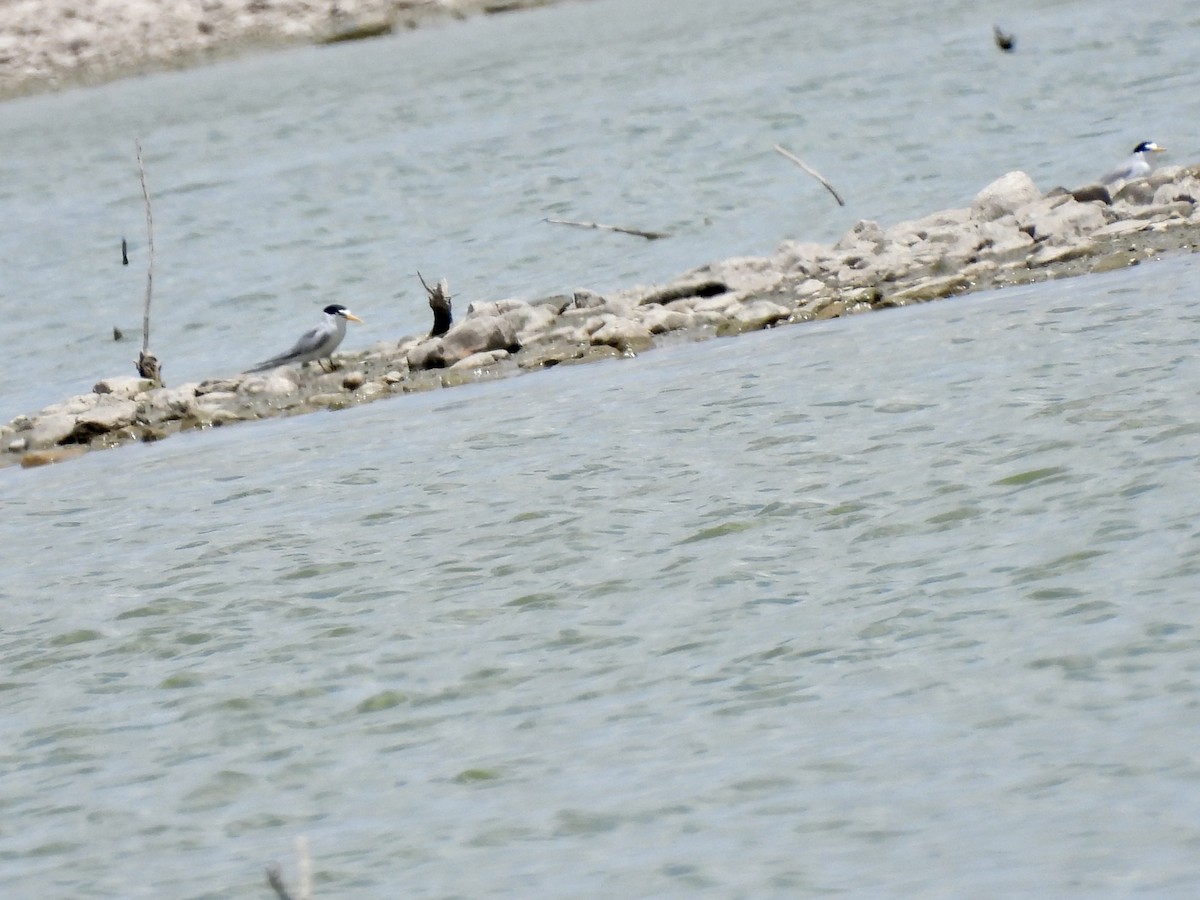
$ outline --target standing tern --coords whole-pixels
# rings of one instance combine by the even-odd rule
[[[363,322],[344,306],[339,304],[333,304],[323,308],[324,320],[318,325],[304,333],[290,350],[258,364],[246,372],[255,373],[290,364],[301,364],[315,360],[322,361],[331,358],[332,354],[341,343],[345,335],[347,320],[359,323]]]
[[[1135,147],[1131,156],[1120,165],[1104,176],[1101,183],[1105,185],[1144,177],[1150,173],[1153,168],[1152,154],[1165,152],[1166,148],[1161,147],[1152,141],[1145,141]]]

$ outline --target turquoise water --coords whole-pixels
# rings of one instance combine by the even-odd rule
[[[1192,498],[1200,436],[1196,259],[1185,256],[1124,271],[696,345],[329,413],[190,434],[37,470],[2,470],[0,690],[0,885],[10,898],[267,896],[263,866],[281,859],[294,885],[293,840],[309,838],[320,896],[1194,896],[1198,884],[1199,537]],[[468,284],[519,293],[665,277],[690,264],[840,227],[818,186],[732,160],[690,191],[630,132],[566,127],[591,116],[579,96],[649,114],[680,143],[715,106],[770,105],[748,86],[792,84],[771,61],[805,55],[776,46],[784,5],[762,2],[701,29],[672,2],[634,19],[620,0],[598,0],[341,49],[295,52],[6,105],[18,149],[44,132],[42,181],[6,179],[2,202],[29,222],[0,240],[11,278],[3,296],[80,281],[99,311],[116,276],[140,302],[140,273],[111,268],[101,209],[138,224],[123,135],[89,142],[57,121],[64,108],[95,124],[112,98],[126,125],[141,116],[162,203],[163,342],[170,372],[210,375],[229,356],[253,358],[329,287],[360,277],[363,342],[426,324],[414,296],[386,302],[409,262],[393,262],[394,246],[440,247]],[[837,26],[833,7],[812,20],[810,54],[853,55],[895,76],[860,101],[882,116],[921,58],[950,98],[977,29],[966,7]],[[644,245],[516,224],[551,193],[524,180],[573,162],[583,173],[564,195],[623,192],[727,212],[680,239]],[[49,291],[4,386],[14,411],[58,399],[72,379],[119,372],[128,347],[69,332],[84,298]],[[995,173],[974,136],[939,180],[923,176],[920,155],[902,155],[893,218],[963,202]],[[637,154],[654,176],[567,153],[512,169],[535,108],[565,116],[562,143]],[[1185,63],[1169,6],[1126,43],[1099,43],[1179,88]],[[391,91],[392,107],[441,109],[420,124],[367,115],[384,70],[427,74],[430,97]],[[765,146],[782,139],[855,196],[881,173],[860,158],[844,177],[783,121],[760,127]],[[1066,68],[1092,45],[1078,36],[1071,54],[1039,50],[1082,6],[1028,14],[1030,58]],[[59,272],[44,249],[66,211],[79,215],[78,269]],[[921,129],[971,131],[948,101],[931,106]],[[372,168],[406,132],[414,176]],[[1021,137],[1047,151],[1060,133],[1085,130],[1076,117]],[[755,147],[744,127],[714,129],[713,148]],[[616,219],[632,211],[625,201],[579,209],[581,218]],[[1063,178],[1070,161],[1040,154],[1039,182]],[[663,81],[636,78],[638,52],[660,61]],[[1094,121],[1096,154],[1129,142]],[[764,202],[795,210],[795,230],[763,217]],[[420,184],[462,231],[434,226]],[[560,76],[564,61],[596,75],[590,88]],[[478,156],[415,152],[416,145],[461,149],[476,139]],[[979,66],[1009,64],[992,56],[985,21]],[[220,318],[232,311],[260,326],[242,331]],[[885,153],[862,133],[852,153]],[[193,230],[172,232],[172,202]],[[613,82],[618,59],[635,82]],[[918,142],[915,123],[895,143]]]

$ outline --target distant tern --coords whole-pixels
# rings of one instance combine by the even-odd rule
[[[347,320],[359,323],[363,322],[345,307],[339,304],[333,304],[324,308],[324,321],[303,334],[291,349],[284,353],[260,363],[246,371],[251,374],[286,365],[301,364],[314,360],[321,361],[331,358],[332,354],[341,343],[345,335]]]
[[[1144,177],[1152,171],[1153,167],[1152,154],[1164,152],[1166,148],[1161,147],[1152,141],[1145,141],[1135,147],[1130,157],[1119,166],[1104,176],[1101,183],[1105,185]]]
[[[1005,32],[997,25],[993,25],[993,35],[996,46],[1001,50],[1007,52],[1013,52],[1015,48],[1016,39],[1014,34]]]

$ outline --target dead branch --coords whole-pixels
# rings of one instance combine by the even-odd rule
[[[586,229],[610,231],[640,237],[650,241],[670,237],[670,233],[649,231],[621,226],[603,224],[594,222],[585,222],[547,218],[543,220],[549,223],[569,226]]]
[[[135,139],[136,157],[145,205],[148,240],[148,262],[143,316],[143,342],[137,365],[138,374],[161,385],[161,369],[158,359],[149,351],[150,317],[154,254],[152,208],[144,169],[140,139]]]
[[[452,314],[451,297],[448,286],[448,280],[444,278],[439,281],[436,286],[431,288],[425,281],[419,270],[417,275],[428,295],[429,305],[434,315],[434,322],[429,337],[437,337],[447,333],[453,321]]]
[[[845,206],[845,202],[828,180],[798,157],[778,144],[774,146],[774,150],[798,166],[804,171],[822,184],[833,196],[840,206]]]
[[[138,373],[142,377],[150,380],[160,387],[163,383],[161,373],[161,366],[157,358],[151,353],[143,351],[139,353],[139,357],[136,366]]]

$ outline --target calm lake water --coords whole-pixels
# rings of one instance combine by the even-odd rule
[[[294,884],[293,839],[310,839],[320,897],[891,897],[1112,896],[1194,897],[1200,888],[1200,530],[1194,514],[1200,439],[1200,258],[1180,257],[1119,272],[720,341],[310,416],[186,435],[38,470],[1,469],[0,895],[17,898],[269,896],[262,866],[280,859]],[[132,137],[141,135],[156,206],[155,347],[172,382],[235,371],[287,343],[326,301],[342,300],[368,321],[346,343],[357,347],[429,327],[417,269],[473,300],[649,282],[726,255],[769,252],[782,237],[834,239],[860,217],[894,221],[965,203],[994,176],[1022,167],[1044,187],[1087,180],[1151,136],[1193,162],[1200,100],[1193,54],[1200,13],[1191,4],[1029,3],[1011,7],[1020,52],[1002,57],[977,6],[595,0],[341,47],[300,50],[2,105],[0,291],[14,334],[0,388],[10,418],[129,370],[135,344],[111,342],[111,325],[138,326],[145,263]],[[544,225],[545,215],[674,230],[655,244]],[[795,149],[848,195],[846,211],[770,150],[776,141]],[[131,239],[133,265],[119,266],[120,236]]]

